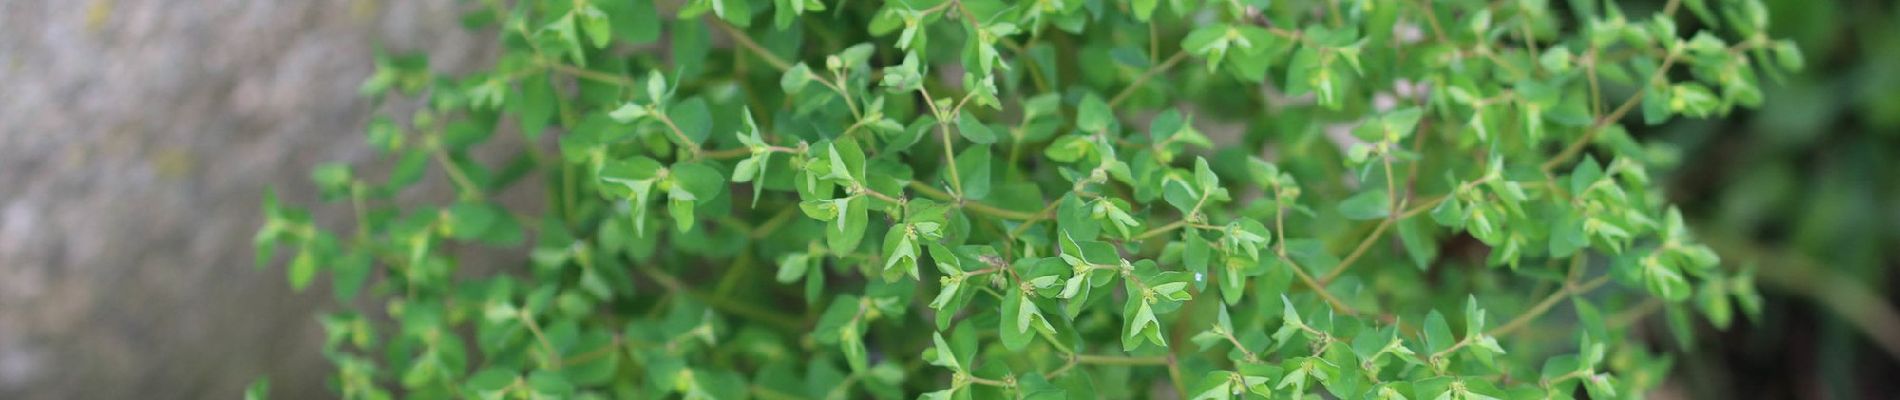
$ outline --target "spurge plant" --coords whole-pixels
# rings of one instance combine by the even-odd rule
[[[346,203],[355,223],[333,230],[271,196],[256,243],[260,265],[287,252],[290,286],[302,290],[324,271],[340,302],[374,306],[324,316],[333,388],[346,398],[1078,398],[1240,398],[1444,399],[1641,397],[1667,377],[1674,352],[1704,323],[1723,328],[1760,309],[1749,271],[1726,264],[1700,243],[1654,181],[1677,161],[1671,144],[1632,133],[1629,127],[1717,116],[1762,102],[1761,82],[1802,66],[1799,50],[1765,35],[1768,16],[1759,0],[1683,0],[1626,7],[1593,1],[1361,0],[909,0],[885,1],[757,0],[483,0],[463,19],[498,36],[494,67],[458,76],[435,72],[421,56],[382,56],[361,91],[386,111],[366,127],[368,144],[394,162],[387,170],[324,164],[313,175],[324,199]],[[454,198],[434,201],[420,184],[433,173]]]

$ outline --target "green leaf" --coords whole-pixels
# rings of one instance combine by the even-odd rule
[[[331,197],[335,197],[343,195],[349,191],[349,187],[353,181],[353,175],[348,165],[339,163],[324,163],[313,168],[311,176],[314,183]]]
[[[840,345],[845,356],[848,364],[853,371],[864,371],[867,367],[867,351],[862,336],[858,334],[858,328],[856,324],[848,324],[841,331]]]
[[[1436,354],[1451,348],[1456,341],[1447,322],[1442,314],[1435,310],[1428,313],[1425,320],[1423,330],[1426,345],[1432,354]]]
[[[1339,210],[1347,219],[1358,220],[1366,220],[1384,218],[1388,216],[1390,211],[1390,197],[1384,189],[1373,189],[1357,193],[1339,204]]]
[[[487,398],[499,398],[510,390],[519,377],[516,373],[498,368],[488,368],[475,373],[464,382],[464,390],[478,397]]]
[[[576,16],[572,13],[568,13],[541,28],[540,35],[547,37],[549,41],[557,42],[566,49],[569,57],[577,64],[583,67],[587,64],[577,28]]]
[[[826,178],[834,179],[846,183],[856,183],[861,184],[865,182],[866,178],[865,170],[866,166],[866,160],[863,150],[855,140],[840,140],[832,143],[828,150],[830,173]]]
[[[969,112],[963,112],[958,115],[957,121],[958,131],[962,137],[975,143],[982,144],[989,144],[997,141],[997,136],[989,128],[979,121]]]
[[[1084,241],[1091,241],[1097,238],[1102,226],[1093,219],[1092,208],[1084,204],[1076,195],[1063,196],[1057,211],[1057,220],[1062,232],[1066,233],[1071,240]]]
[[[745,0],[699,0],[699,2],[707,2],[712,9],[712,15],[718,15],[718,18],[742,28],[752,26],[752,3]]]
[[[519,95],[511,96],[509,104],[516,115],[516,120],[521,133],[531,140],[539,138],[546,129],[554,114],[556,103],[559,99],[551,83],[545,76],[532,75],[519,81],[521,91]]]
[[[1430,225],[1419,218],[1408,218],[1400,220],[1397,224],[1397,232],[1403,246],[1414,265],[1422,271],[1427,269],[1439,257],[1439,244],[1435,234]]]
[[[690,162],[675,164],[671,167],[670,172],[673,181],[678,189],[686,194],[690,194],[691,199],[701,203],[709,202],[724,192],[726,179],[719,171],[704,163]]]
[[[711,201],[721,193],[726,179],[717,171],[706,165],[697,163],[681,163],[673,166],[669,171],[671,175],[668,203],[670,213],[680,231],[690,231],[696,220],[694,211],[697,206]]]
[[[957,371],[964,371],[963,366],[960,365],[959,358],[955,353],[951,347],[945,340],[940,332],[932,332],[933,347],[926,349],[923,357],[925,361],[931,365],[945,367]]]
[[[287,268],[287,274],[290,284],[294,290],[300,291],[307,287],[315,277],[319,263],[318,253],[307,245],[292,260]]]
[[[1463,228],[1465,224],[1465,219],[1468,214],[1464,210],[1462,202],[1454,198],[1446,199],[1432,209],[1431,215],[1432,219],[1441,226],[1456,228]]]
[[[1291,300],[1282,294],[1283,311],[1281,315],[1283,321],[1280,327],[1272,336],[1274,342],[1276,347],[1288,343],[1293,337],[1293,335],[1303,332],[1306,326],[1299,314],[1297,309],[1292,305]]]
[[[1792,71],[1801,71],[1804,67],[1804,57],[1801,51],[1792,41],[1784,40],[1780,40],[1775,42],[1773,49],[1776,62],[1783,68]]]
[[[1672,114],[1672,108],[1668,96],[1672,91],[1655,86],[1650,86],[1644,89],[1645,95],[1641,103],[1641,107],[1645,124],[1650,125],[1656,125],[1668,120]]]
[[[781,283],[790,283],[798,280],[804,276],[811,265],[810,256],[805,253],[791,253],[780,258],[778,270],[775,276],[775,280]]]
[[[1229,378],[1232,373],[1225,371],[1211,371],[1190,388],[1191,400],[1222,400],[1231,399],[1235,391]]]
[[[1214,174],[1210,168],[1205,158],[1196,157],[1194,176],[1197,184],[1201,192],[1204,197],[1214,197],[1218,199],[1224,199],[1225,195],[1225,189],[1221,187],[1218,175]]]
[[[961,184],[961,192],[964,198],[978,200],[986,198],[990,192],[991,186],[991,163],[990,146],[975,146],[963,149],[956,157],[956,167]],[[945,180],[949,182],[950,178],[946,176]]]
[[[1077,161],[1090,154],[1093,149],[1093,143],[1088,141],[1086,137],[1077,135],[1067,135],[1059,138],[1046,148],[1044,154],[1052,160],[1065,163]]]
[[[335,298],[346,302],[353,299],[365,283],[373,269],[372,261],[369,253],[358,251],[353,251],[346,255],[332,267],[333,290]]]
[[[1720,329],[1727,329],[1731,323],[1734,312],[1722,280],[1706,280],[1696,292],[1696,306],[1706,316],[1710,323]]]
[[[1223,301],[1229,305],[1238,304],[1245,292],[1247,282],[1246,277],[1259,274],[1251,267],[1254,262],[1231,256],[1227,257],[1221,272],[1225,272],[1220,279],[1220,291]]]
[[[587,6],[575,11],[578,15],[581,29],[592,41],[592,45],[597,48],[607,47],[612,38],[612,31],[610,19],[606,13],[592,4],[588,4]]]
[[[560,374],[550,371],[543,370],[531,373],[527,380],[528,391],[532,393],[531,397],[538,398],[564,398],[573,396],[575,389],[572,383]]]
[[[1675,266],[1665,264],[1659,257],[1652,256],[1641,259],[1642,274],[1646,285],[1650,292],[1672,302],[1682,301],[1688,299],[1691,293],[1690,287],[1687,281]]]
[[[1076,124],[1078,128],[1086,132],[1094,132],[1103,131],[1116,122],[1115,118],[1107,103],[1095,94],[1091,93],[1084,96],[1077,111]]]
[[[917,261],[919,254],[918,245],[915,240],[917,235],[912,231],[913,227],[909,224],[895,226],[888,232],[883,242],[884,263],[881,268],[883,277],[886,281],[895,281],[907,275],[914,279],[918,276]]]
[[[651,0],[632,0],[628,1],[609,1],[596,3],[609,17],[609,22],[614,34],[634,45],[640,45],[654,42],[659,39],[661,24],[659,17],[659,13]]]
[[[1670,111],[1697,118],[1712,116],[1722,105],[1720,98],[1703,86],[1693,83],[1684,83],[1673,86],[1670,91],[1668,106]]]
[[[826,243],[831,251],[848,254],[858,247],[865,233],[868,222],[868,211],[869,201],[863,196],[837,200],[839,219],[836,223],[828,224],[826,231]]]
[[[694,147],[703,142],[710,136],[712,127],[712,118],[705,100],[701,98],[695,97],[674,105],[667,110],[667,115],[689,142],[677,144],[687,147]]]
[[[1176,138],[1177,134],[1192,130],[1183,116],[1177,110],[1167,109],[1156,115],[1150,124],[1150,140],[1155,143],[1162,143]]]
[[[493,226],[501,220],[508,218],[507,211],[496,206],[487,204],[462,202],[450,207],[449,212],[450,218],[442,222],[442,229],[449,237],[464,240],[471,240],[481,237]]]
[[[1562,257],[1567,257],[1588,246],[1589,239],[1584,227],[1584,222],[1579,216],[1564,209],[1554,211],[1561,216],[1549,222],[1550,235],[1549,250],[1553,256]]]
[[[1184,38],[1181,46],[1183,50],[1207,58],[1207,68],[1210,72],[1216,70],[1221,63],[1230,45],[1229,26],[1222,24],[1208,24],[1200,26],[1192,31]]]
[[[805,63],[800,62],[794,65],[783,73],[780,81],[780,85],[783,91],[788,95],[794,95],[800,93],[809,83],[813,76],[809,69]]]
[[[1129,349],[1127,344],[1129,339],[1139,340],[1144,338],[1153,343],[1163,347],[1167,346],[1162,329],[1151,304],[1139,299],[1131,299],[1129,303],[1133,305],[1135,312],[1128,317],[1124,345],[1125,350]]]
[[[1149,22],[1154,11],[1159,2],[1158,0],[1133,0],[1131,3],[1133,13],[1137,20],[1144,22]]]
[[[677,20],[668,24],[673,28],[668,31],[671,38],[672,57],[670,58],[676,78],[683,80],[696,78],[704,67],[711,49],[710,36],[704,23],[697,20]]]
[[[266,400],[269,398],[270,384],[268,377],[260,377],[247,386],[244,393],[244,400]]]
[[[1198,274],[1206,272],[1212,250],[1206,241],[1197,233],[1192,230],[1185,230],[1182,235],[1185,248],[1183,255],[1184,266],[1187,270]]]
[[[1003,295],[1001,308],[1002,318],[999,325],[1000,331],[1000,336],[1005,347],[1013,351],[1022,349],[1036,336],[1036,331],[1031,329],[1031,325],[1041,318],[1033,302],[1025,298],[1025,293],[1012,289]]]

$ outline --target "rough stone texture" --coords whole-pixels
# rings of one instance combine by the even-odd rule
[[[458,2],[447,0],[0,0],[0,155],[0,398],[234,398],[252,378],[268,373],[280,397],[328,398],[323,382],[331,367],[318,354],[322,332],[314,313],[338,307],[323,286],[293,295],[280,268],[253,270],[248,240],[260,222],[259,199],[267,185],[276,185],[291,203],[314,204],[306,172],[319,161],[369,159],[359,133],[371,110],[368,102],[356,97],[356,87],[371,72],[376,43],[392,51],[426,51],[438,71],[481,64],[488,57],[486,36],[459,26]],[[318,216],[335,222],[344,210],[331,209]]]

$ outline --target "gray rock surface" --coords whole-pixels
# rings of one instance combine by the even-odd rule
[[[359,133],[372,108],[355,90],[371,72],[376,45],[398,52],[427,51],[436,70],[466,69],[487,62],[489,36],[460,27],[457,1],[431,0],[0,0],[0,337],[0,399],[235,398],[253,378],[267,373],[282,398],[333,398],[323,383],[332,367],[318,354],[322,332],[315,313],[340,308],[321,286],[296,295],[289,290],[281,268],[253,270],[248,240],[260,222],[259,201],[266,186],[276,186],[291,203],[316,204],[307,176],[312,165],[327,160],[365,161],[371,157]],[[319,218],[340,222],[346,209],[319,210]]]

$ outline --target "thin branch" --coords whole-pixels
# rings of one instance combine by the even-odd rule
[[[1338,265],[1318,280],[1319,284],[1324,285],[1330,283],[1341,275],[1367,252],[1369,248],[1381,238],[1383,234],[1393,224],[1394,218],[1388,218],[1381,221],[1367,237]]]
[[[961,183],[959,169],[955,157],[955,151],[950,136],[948,125],[940,119],[938,122],[939,131],[945,158],[945,163],[943,167],[948,169],[955,198],[961,199],[964,193]]]
[[[944,201],[956,201],[959,207],[975,212],[1001,218],[1026,221],[1038,218],[1037,214],[1005,209],[972,200],[965,200],[957,201],[948,193],[929,186],[919,181],[911,181],[907,187],[929,197]]]
[[[896,204],[900,204],[905,202],[903,198],[887,195],[866,187],[859,186],[858,194],[863,194],[877,199]]]
[[[1582,284],[1575,284],[1575,281],[1567,281],[1563,288],[1547,297],[1522,314],[1503,325],[1485,332],[1489,336],[1503,336],[1522,328],[1532,321],[1546,313],[1550,308],[1560,301],[1572,295],[1583,294],[1595,289],[1609,281],[1610,275],[1604,275]]]
[[[1169,362],[1169,357],[1163,356],[1136,357],[1130,356],[1094,355],[1088,354],[1076,354],[1075,361],[1080,364],[1100,365],[1141,366],[1164,365]]]
[[[447,174],[451,179],[463,192],[465,198],[478,199],[483,195],[483,190],[468,177],[465,172],[461,170],[447,154],[445,150],[438,148],[432,152],[433,157],[444,169]]]
[[[517,318],[525,325],[540,344],[548,355],[551,364],[557,365],[561,365],[561,355],[547,338],[529,313],[524,309],[517,312]]]
[[[1184,51],[1177,51],[1175,54],[1160,64],[1146,71],[1115,96],[1107,103],[1111,108],[1117,105],[1133,94],[1137,90],[1156,75],[1169,69],[1186,58],[1188,54]]]
[[[688,137],[684,133],[664,112],[655,112],[649,114],[668,127],[673,136],[683,144],[689,147],[694,158],[700,157],[703,152],[698,143],[694,142]]]
[[[1148,230],[1134,237],[1136,241],[1144,240],[1167,233],[1185,226],[1189,223],[1185,220],[1180,220],[1158,227]]]
[[[1280,257],[1302,282],[1328,303],[1337,311],[1345,314],[1349,316],[1355,316],[1359,315],[1359,311],[1339,299],[1326,290],[1324,286],[1315,281],[1298,263],[1283,254]]]
[[[729,39],[738,44],[758,58],[777,69],[783,71],[790,69],[792,65],[784,60],[779,58],[753,40],[746,34],[722,20],[709,16],[705,18],[708,23],[720,29],[726,33]]]
[[[543,60],[542,64],[555,71],[580,78],[587,79],[609,84],[626,87],[637,87],[636,82],[632,79],[627,77],[585,69],[561,63],[548,60]]]
[[[1049,203],[1046,207],[1037,213],[1034,218],[1026,220],[1015,228],[1011,229],[1005,237],[1012,241],[1026,231],[1035,224],[1049,219],[1061,203],[1057,201]]]
[[[651,264],[639,263],[635,268],[652,278],[652,280],[671,292],[683,294],[710,305],[719,310],[776,325],[787,331],[794,332],[802,332],[806,329],[804,322],[787,316],[782,313],[755,308],[747,303],[733,301],[733,299],[712,297],[689,288],[672,275],[660,270]]]
[[[1678,48],[1668,51],[1663,63],[1643,82],[1643,90],[1638,91],[1626,100],[1610,114],[1598,119],[1594,125],[1558,154],[1542,165],[1541,169],[1547,174],[1557,166],[1561,165],[1581,152],[1594,138],[1601,131],[1609,125],[1615,123],[1635,108],[1645,96],[1648,91],[1648,87],[1663,76],[1674,64],[1681,52]]]
[[[599,357],[612,355],[617,348],[621,345],[624,339],[616,334],[608,345],[575,355],[574,357],[564,359],[560,365],[561,368],[569,367],[594,360]]]
[[[1182,376],[1181,369],[1178,360],[1171,355],[1167,357],[1168,374],[1173,385],[1178,398],[1187,398],[1187,390],[1189,390]]]

